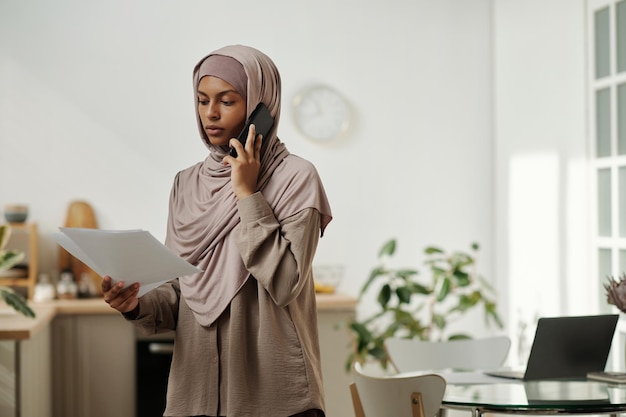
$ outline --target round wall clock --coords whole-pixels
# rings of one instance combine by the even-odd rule
[[[334,140],[347,130],[350,122],[350,109],[347,100],[336,90],[331,87],[324,85],[315,85],[300,92],[294,99],[293,106],[295,123],[298,129],[309,139],[314,141],[323,142]]]

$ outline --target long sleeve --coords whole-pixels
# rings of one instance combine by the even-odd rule
[[[132,319],[132,323],[144,334],[154,334],[176,329],[179,308],[180,288],[177,278],[163,284],[147,293],[139,298],[138,315]]]
[[[311,273],[311,265],[319,238],[320,215],[316,209],[307,209],[295,214],[279,223],[266,200],[261,193],[258,192],[238,202],[238,207],[241,223],[234,231],[235,241],[247,270],[263,285],[278,306],[285,306],[297,297]]]

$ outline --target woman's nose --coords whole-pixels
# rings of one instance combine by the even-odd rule
[[[219,113],[218,109],[216,105],[212,103],[210,103],[207,107],[206,114],[207,118],[212,119],[210,120],[215,120],[219,119]]]

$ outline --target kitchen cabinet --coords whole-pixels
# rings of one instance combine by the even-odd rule
[[[11,269],[0,274],[0,285],[10,286],[24,289],[26,297],[32,300],[38,275],[38,232],[36,223],[10,223],[11,231],[11,236],[6,246],[6,250],[19,250],[25,252],[25,259],[21,262],[28,265],[28,270],[22,274],[14,275],[15,272],[21,272],[17,269]]]
[[[10,341],[0,341],[0,416],[7,417],[22,417],[26,416],[51,417],[52,400],[51,393],[50,352],[50,328],[45,328],[30,340]]]
[[[339,417],[352,416],[354,413],[348,385],[353,381],[350,373],[345,371],[345,362],[350,352],[351,340],[345,324],[350,318],[354,318],[357,299],[353,297],[341,294],[317,294],[318,316],[318,327],[320,343],[321,362],[325,396],[326,417]]]
[[[51,417],[52,403],[51,386],[50,347],[51,335],[49,324],[54,316],[54,308],[37,308],[37,318],[33,319],[25,317],[8,308],[2,307],[0,315],[0,417],[24,417],[28,416]]]
[[[135,338],[133,326],[118,314],[77,314],[57,316],[52,323],[53,381],[54,417],[111,417],[132,417],[135,413],[135,381],[134,377],[135,357]]]

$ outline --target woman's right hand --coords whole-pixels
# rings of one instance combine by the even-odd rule
[[[138,293],[140,286],[139,282],[124,288],[124,283],[120,281],[113,285],[111,277],[107,275],[102,280],[101,286],[103,294],[104,301],[108,303],[113,308],[122,313],[133,311],[138,304]]]

